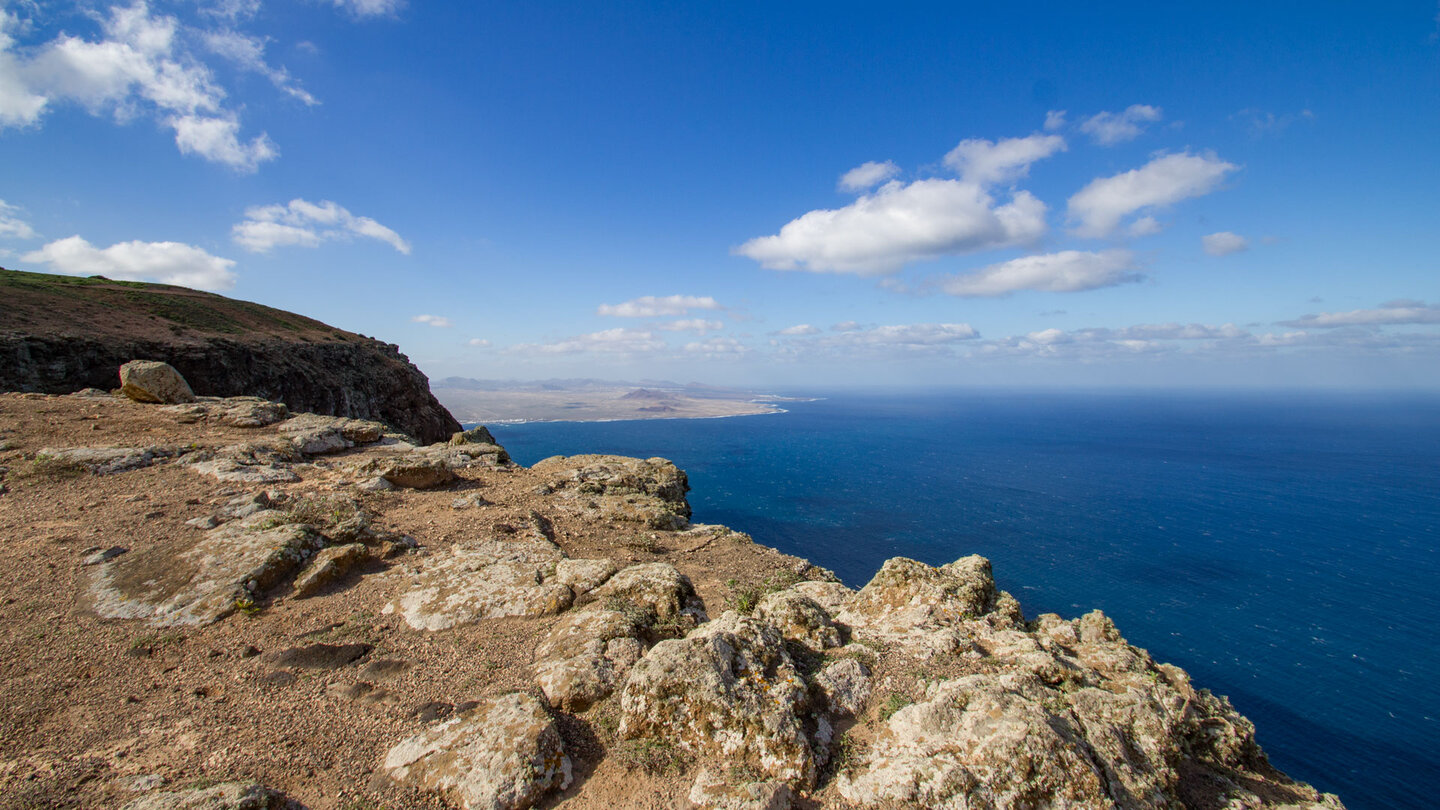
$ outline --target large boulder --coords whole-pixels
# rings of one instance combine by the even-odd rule
[[[1023,622],[1018,603],[1008,594],[996,588],[989,561],[976,554],[937,568],[904,557],[890,558],[866,586],[848,600],[836,619],[842,623],[866,630],[876,635],[915,639],[914,631],[954,626],[969,620],[986,617],[1008,626],[1021,626]]]
[[[571,509],[593,519],[638,523],[648,528],[667,530],[683,529],[688,526],[691,510],[685,496],[689,489],[687,476],[672,463],[662,458],[641,459],[609,455],[552,456],[539,462],[531,468],[547,477],[546,489],[558,492]]]
[[[552,790],[567,788],[572,778],[572,764],[553,721],[543,705],[529,694],[513,693],[485,701],[395,745],[386,755],[383,767],[392,780],[442,795],[446,801],[466,810],[507,810],[531,807]]]
[[[622,739],[654,739],[690,752],[721,768],[738,767],[751,769],[769,778],[802,787],[814,785],[818,764],[803,723],[808,709],[807,691],[778,631],[766,623],[731,611],[680,639],[661,641],[630,671],[621,695],[622,719],[618,733]]]
[[[145,360],[133,360],[120,366],[119,372],[122,394],[137,402],[166,404],[187,403],[195,401],[196,397],[186,380],[175,368],[164,362]]]
[[[503,539],[494,538],[463,542],[421,560],[410,567],[411,582],[382,609],[385,614],[399,613],[413,629],[440,630],[489,618],[552,615],[569,608],[575,598],[572,589],[555,579],[555,569],[564,556],[559,547],[539,534]]]
[[[766,595],[756,607],[754,615],[779,629],[784,636],[817,651],[842,644],[841,633],[826,610],[815,600],[794,589],[787,589]]]

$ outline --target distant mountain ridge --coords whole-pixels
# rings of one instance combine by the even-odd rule
[[[0,270],[0,390],[65,393],[88,387],[110,390],[118,385],[117,367],[132,359],[163,360],[178,369],[199,396],[255,396],[285,402],[292,410],[380,420],[427,443],[446,439],[461,426],[430,391],[427,378],[392,344],[349,332],[294,313],[176,286]]]

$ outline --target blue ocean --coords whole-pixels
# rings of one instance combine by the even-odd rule
[[[689,472],[695,521],[726,524],[833,570],[851,587],[863,586],[886,558],[902,555],[938,565],[974,552],[991,558],[999,584],[1019,597],[1027,616],[1053,611],[1070,618],[1097,606],[1113,617],[1130,642],[1190,671],[1197,683],[1229,697],[1259,728],[1259,740],[1279,769],[1341,797],[1351,809],[1433,806],[1440,793],[1440,418],[1440,397],[1429,395],[1370,396],[1322,393],[825,392],[818,401],[789,403],[784,414],[722,419],[492,425],[496,437],[525,465],[554,454],[604,453],[667,457]]]

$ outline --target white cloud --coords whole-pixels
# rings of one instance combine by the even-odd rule
[[[658,324],[654,327],[660,331],[679,332],[689,332],[701,335],[720,330],[724,327],[724,323],[716,320],[696,319],[684,319]]]
[[[439,328],[448,328],[454,325],[447,317],[427,314],[421,314],[411,318],[412,322],[420,323]]]
[[[247,142],[240,141],[238,114],[222,106],[226,95],[207,67],[183,47],[177,18],[152,13],[145,0],[138,0],[128,7],[113,6],[101,23],[103,37],[96,42],[65,34],[32,50],[30,56],[17,57],[11,32],[21,27],[16,16],[0,11],[0,126],[24,126],[38,124],[48,107],[61,102],[78,103],[94,115],[112,114],[121,123],[147,112],[174,131],[179,150],[243,171],[254,171],[260,163],[274,159],[279,153],[264,132]]]
[[[690,309],[709,310],[719,310],[724,308],[711,296],[700,296],[672,295],[663,297],[645,296],[614,305],[602,304],[597,309],[597,314],[604,316],[625,317],[664,317],[685,315]]]
[[[405,6],[404,0],[331,0],[334,6],[350,13],[358,17],[394,16]]]
[[[232,240],[251,252],[267,252],[277,246],[318,247],[322,242],[361,236],[385,242],[403,254],[410,254],[411,246],[393,230],[368,217],[354,215],[345,208],[329,200],[316,203],[297,198],[284,205],[257,206],[246,209],[246,219],[232,227]]]
[[[1126,230],[1129,236],[1136,238],[1146,236],[1153,235],[1162,231],[1164,227],[1161,223],[1152,216],[1147,215],[1139,218],[1132,222]]]
[[[684,352],[692,354],[700,354],[710,358],[735,358],[749,353],[752,349],[733,337],[714,337],[704,341],[688,343],[684,347]]]
[[[203,35],[206,46],[214,53],[230,60],[242,69],[264,76],[278,89],[309,106],[319,104],[318,100],[308,92],[282,67],[273,67],[265,60],[264,53],[267,40],[232,30],[212,31]]]
[[[1118,249],[1097,252],[1085,252],[1072,250],[1023,257],[989,266],[972,273],[942,278],[937,283],[940,289],[947,294],[968,297],[1002,296],[1021,290],[1034,290],[1054,292],[1076,292],[1117,285],[1141,279],[1131,251]]]
[[[17,207],[9,204],[0,199],[0,238],[25,239],[36,239],[38,235],[31,225],[18,217],[16,213],[21,210]]]
[[[468,346],[482,348],[490,347],[492,345],[490,340],[479,338],[473,338],[466,342]]]
[[[818,328],[809,324],[800,324],[780,329],[775,333],[779,335],[796,336],[814,335],[822,331]]]
[[[1095,143],[1108,146],[1132,140],[1142,134],[1146,124],[1161,120],[1162,116],[1161,108],[1148,105],[1136,104],[1119,113],[1101,112],[1087,119],[1080,124],[1080,130],[1089,135]]]
[[[997,207],[991,195],[977,183],[945,179],[924,179],[906,185],[894,180],[842,209],[811,211],[783,226],[778,234],[751,239],[733,250],[770,269],[849,273],[867,276],[892,272],[909,262],[984,249],[1030,243],[1045,233],[1045,205],[1026,191],[1016,191],[1008,204]]]
[[[1067,110],[1052,110],[1047,112],[1043,128],[1047,131],[1055,131],[1064,127],[1066,123]]]
[[[1012,182],[1027,175],[1030,164],[1067,149],[1064,138],[1058,135],[1034,134],[1026,137],[1003,139],[996,142],[983,139],[969,139],[962,141],[943,158],[944,164],[958,173],[963,181],[983,185]]]
[[[1067,214],[1070,221],[1078,223],[1071,232],[1087,237],[1103,237],[1113,232],[1123,218],[1142,209],[1169,205],[1185,199],[1205,195],[1216,189],[1225,176],[1240,168],[1211,154],[1192,154],[1187,152],[1158,156],[1140,168],[1092,181],[1069,199]]]
[[[650,331],[620,327],[544,344],[518,344],[509,348],[510,353],[525,355],[560,355],[593,353],[609,355],[627,355],[650,354],[665,348],[665,343]]]
[[[1308,314],[1294,320],[1278,322],[1283,326],[1299,328],[1316,328],[1327,329],[1356,326],[1415,325],[1440,323],[1440,305],[1426,305],[1420,301],[1403,300],[1390,302],[1373,309],[1360,309],[1344,312]]]
[[[56,272],[69,275],[102,275],[112,279],[152,281],[208,290],[226,290],[234,286],[233,260],[213,256],[201,248],[178,242],[150,242],[134,241],[119,243],[103,249],[96,248],[78,235],[51,242],[21,257],[26,262],[47,264]]]
[[[840,179],[837,186],[840,190],[853,192],[866,190],[892,178],[900,173],[900,169],[893,161],[878,162],[870,161],[848,171]]]
[[[1234,233],[1226,231],[1206,235],[1202,237],[1203,248],[1206,253],[1213,256],[1223,256],[1248,250],[1249,244],[1249,239]]]

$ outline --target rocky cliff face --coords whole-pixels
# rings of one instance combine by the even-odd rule
[[[117,367],[134,358],[165,361],[178,369],[198,395],[224,397],[246,395],[284,402],[293,410],[381,421],[425,442],[445,440],[461,426],[431,394],[427,378],[394,346],[290,313],[179,287],[56,276],[0,270],[0,292],[6,303],[0,310],[0,390],[63,394],[89,387],[109,390],[118,386]]]

